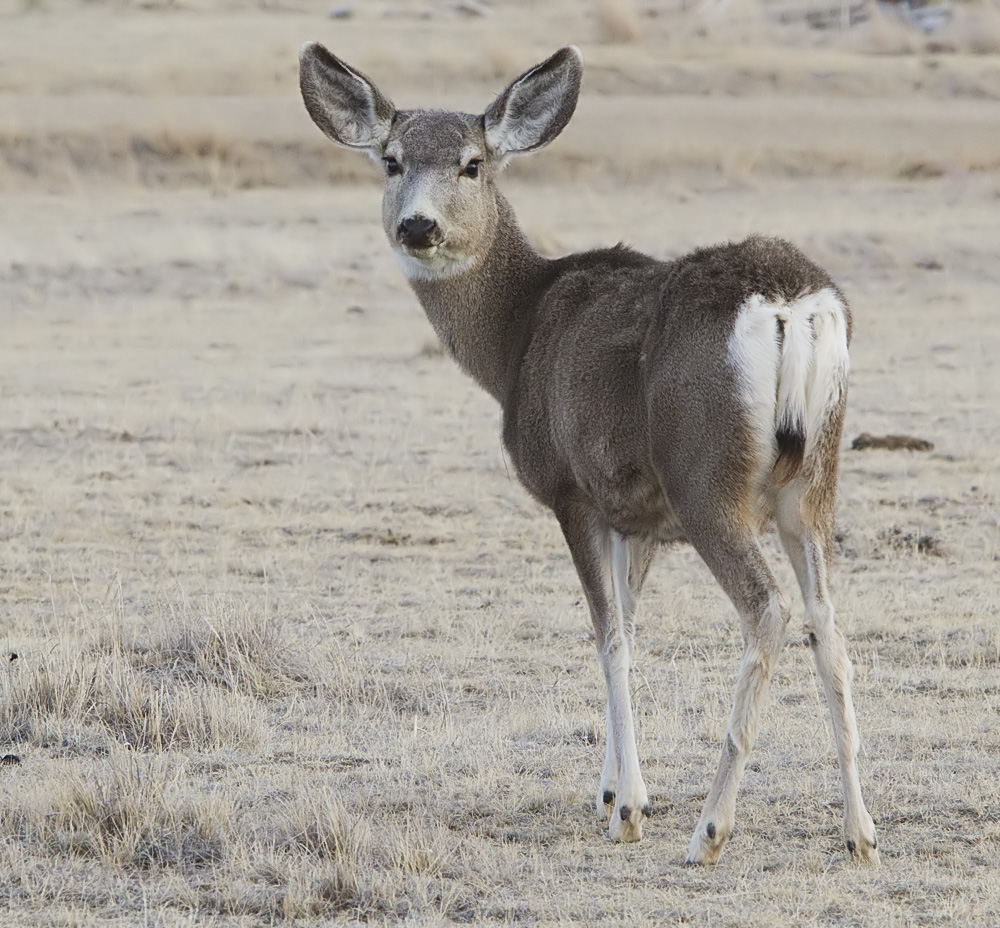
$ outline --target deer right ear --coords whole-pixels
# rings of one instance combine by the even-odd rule
[[[376,161],[380,160],[389,134],[395,110],[393,105],[368,78],[348,66],[319,43],[305,43],[300,52],[300,88],[305,105],[314,122],[336,144],[367,153]]]
[[[573,46],[567,46],[511,83],[486,111],[483,118],[487,146],[502,163],[514,156],[532,152],[549,143],[562,131],[574,112],[578,98],[582,79],[583,61],[580,50]]]

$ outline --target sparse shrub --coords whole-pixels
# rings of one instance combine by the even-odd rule
[[[416,819],[381,821],[375,808],[362,812],[348,809],[337,796],[325,790],[311,793],[298,789],[294,798],[276,808],[270,819],[260,824],[253,841],[262,850],[258,856],[269,861],[265,872],[286,889],[282,897],[282,914],[287,920],[347,909],[370,912],[395,911],[401,899],[406,899],[419,887],[432,883],[441,891],[458,877],[454,864],[455,850],[454,836],[439,822]]]
[[[315,676],[305,655],[288,642],[279,623],[266,617],[253,615],[224,603],[206,617],[185,618],[156,635],[126,643],[123,631],[117,628],[103,646],[108,649],[120,648],[134,665],[151,676],[191,684],[209,684],[254,698],[268,698],[286,695],[309,684]]]
[[[162,751],[174,747],[209,749],[233,745],[250,746],[258,742],[262,724],[258,709],[244,697],[212,687],[180,688],[147,679],[120,649],[107,654],[80,655],[72,659],[57,655],[40,659],[35,664],[26,659],[0,677],[0,741],[11,743],[30,741],[40,744],[64,739],[69,732],[89,731],[99,742],[122,744],[139,751]]]
[[[325,859],[356,866],[363,851],[369,844],[367,830],[361,818],[350,814],[336,798],[325,792],[308,794],[300,800],[289,802],[281,808],[272,827],[272,837],[275,848],[307,853]]]
[[[353,815],[333,796],[324,791],[290,801],[279,809],[269,827],[270,835],[260,835],[275,851],[299,858],[303,855],[321,860],[323,864],[320,877],[302,882],[293,880],[283,903],[285,918],[294,918],[304,914],[315,914],[316,906],[333,910],[366,905],[371,902],[370,884],[366,884],[366,879],[371,873],[374,861],[370,832],[363,817]]]
[[[95,858],[113,868],[147,868],[157,866],[198,865],[218,862],[224,855],[232,810],[216,797],[195,792],[185,784],[184,767],[162,758],[150,758],[122,753],[102,764],[100,769],[78,768],[33,793],[15,795],[0,819],[8,831],[12,830],[47,853]]]

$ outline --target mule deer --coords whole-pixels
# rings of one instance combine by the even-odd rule
[[[482,114],[396,109],[369,79],[314,42],[301,50],[301,92],[311,117],[332,142],[367,154],[385,167],[382,226],[439,339],[456,360],[502,406],[504,442],[521,482],[559,521],[586,595],[608,692],[606,754],[596,802],[614,840],[639,841],[650,807],[639,765],[629,685],[637,600],[658,544],[684,540],[693,544],[739,612],[745,647],[719,766],[689,847],[688,863],[714,863],[732,832],[737,790],[757,729],[765,691],[779,655],[790,612],[756,540],[765,523],[775,521],[804,596],[806,629],[831,712],[842,779],[846,846],[858,860],[877,860],[875,828],[862,799],[857,768],[858,736],[851,694],[852,669],[827,590],[841,430],[846,398],[851,317],[843,296],[828,275],[784,240],[759,237],[703,249],[666,263],[618,246],[548,260],[531,248],[495,181],[509,159],[541,149],[558,135],[575,111],[583,64],[578,49],[564,48],[511,83]]]

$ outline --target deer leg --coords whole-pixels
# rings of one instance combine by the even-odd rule
[[[826,586],[826,548],[820,531],[808,525],[803,515],[802,495],[789,486],[779,499],[777,510],[780,537],[797,576],[805,606],[805,628],[825,693],[832,721],[843,790],[845,842],[849,852],[856,860],[877,862],[879,858],[874,824],[862,797],[857,766],[859,739],[851,691],[853,672],[843,637],[834,622],[834,610]]]
[[[634,623],[635,598],[629,583],[629,542],[594,512],[575,508],[559,517],[590,608],[601,665],[606,680],[608,697],[607,716],[608,725],[606,757],[596,804],[599,813],[611,806],[608,834],[614,841],[640,841],[643,823],[649,814],[648,796],[640,771],[629,686],[630,661]]]
[[[609,697],[606,709],[606,751],[595,808],[599,819],[608,820],[613,815],[619,774],[619,763],[614,734],[614,721],[611,709],[611,702]]]
[[[638,598],[658,548],[656,541],[641,537],[629,537],[627,540],[629,559],[628,583],[634,604],[633,608],[637,608]]]
[[[634,616],[637,606],[638,597],[656,552],[656,543],[642,538],[627,538],[628,568],[628,590],[630,597],[628,604],[629,614],[626,618],[626,629],[631,648],[634,644]],[[609,698],[606,716],[606,752],[598,796],[595,805],[599,817],[606,821],[613,815],[619,774],[619,764],[614,733],[615,727]]]
[[[780,652],[790,612],[750,530],[734,532],[722,525],[713,533],[701,525],[697,531],[688,533],[700,553],[734,603],[740,616],[745,647],[734,694],[722,755],[699,821],[691,840],[686,863],[705,864],[716,862],[733,830],[736,798],[740,781],[757,732],[766,691]]]

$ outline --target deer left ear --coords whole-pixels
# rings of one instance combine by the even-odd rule
[[[562,131],[574,112],[579,95],[583,69],[582,53],[575,46],[567,46],[511,83],[486,111],[483,118],[487,146],[502,163],[512,157],[536,151],[550,142]]]

